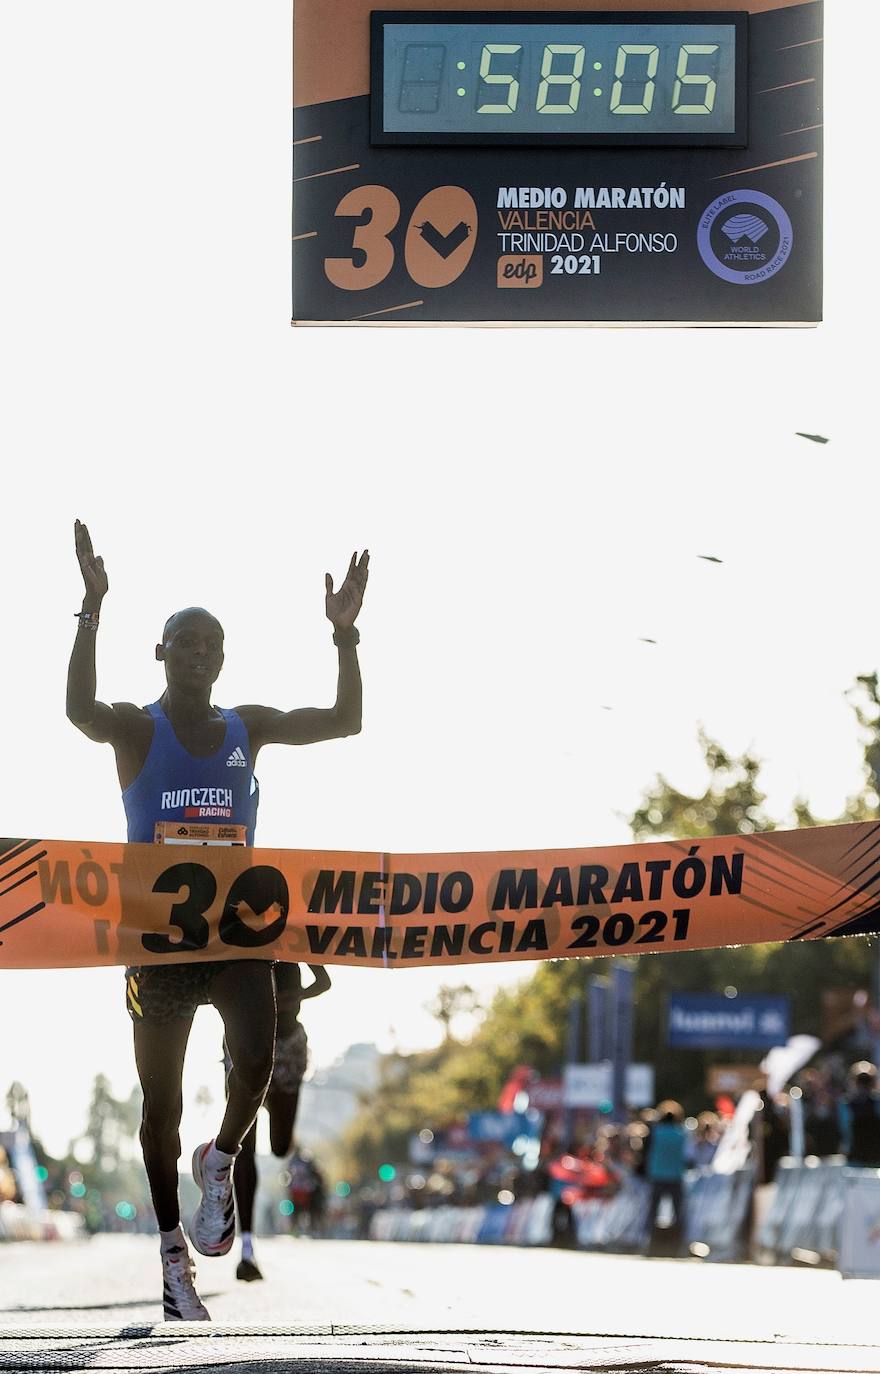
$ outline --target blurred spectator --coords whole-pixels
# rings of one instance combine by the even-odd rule
[[[877,1090],[877,1068],[865,1060],[852,1065],[850,1072],[850,1089],[840,1104],[839,1113],[842,1150],[851,1165],[863,1167],[880,1167],[880,1095]]]
[[[371,1187],[363,1187],[357,1196],[354,1204],[357,1224],[357,1239],[368,1240],[370,1235],[370,1225],[374,1215],[381,1205],[376,1190]]]
[[[701,1170],[708,1169],[717,1150],[721,1134],[721,1122],[715,1112],[705,1111],[698,1116],[696,1128],[687,1145],[687,1161],[691,1167]]]
[[[291,1218],[292,1227],[298,1234],[307,1229],[309,1235],[314,1236],[321,1234],[326,1206],[326,1184],[322,1173],[310,1153],[297,1150],[288,1161],[289,1185],[289,1195],[294,1208]],[[304,1220],[308,1223],[306,1228],[302,1225]]]
[[[805,1143],[806,1153],[822,1158],[837,1154],[841,1151],[841,1133],[838,1106],[830,1075],[818,1070],[807,1070],[802,1077],[801,1086],[803,1091]]]
[[[554,1243],[561,1245],[575,1244],[575,1231],[572,1209],[576,1203],[595,1198],[607,1197],[617,1190],[621,1170],[610,1160],[610,1142],[606,1137],[602,1148],[591,1149],[584,1144],[575,1153],[565,1152],[548,1165],[549,1192],[556,1200],[553,1222]]]
[[[674,1226],[680,1233],[683,1222],[683,1179],[686,1167],[686,1148],[687,1134],[683,1124],[684,1111],[678,1102],[666,1101],[659,1104],[656,1110],[658,1119],[651,1127],[647,1147],[645,1175],[651,1186],[651,1202],[649,1216],[649,1231],[653,1230],[662,1201],[666,1196],[670,1199],[674,1214]]]
[[[659,1118],[655,1108],[645,1108],[639,1113],[639,1117],[631,1128],[631,1139],[634,1150],[634,1173],[643,1178],[647,1178],[647,1169],[648,1149],[652,1131]]]
[[[760,1080],[756,1083],[761,1099],[761,1107],[755,1114],[752,1124],[752,1134],[755,1144],[758,1169],[758,1183],[773,1183],[779,1161],[790,1152],[790,1130],[787,1106],[788,1100],[787,1095],[783,1093],[772,1095],[767,1092],[765,1081]]]

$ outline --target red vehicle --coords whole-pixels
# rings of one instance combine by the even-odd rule
[[[566,1206],[572,1206],[575,1202],[604,1197],[615,1191],[618,1185],[618,1175],[607,1164],[598,1162],[591,1158],[588,1151],[576,1154],[564,1153],[549,1164],[547,1173],[557,1186],[552,1190]]]

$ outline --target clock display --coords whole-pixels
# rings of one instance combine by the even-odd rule
[[[548,143],[710,146],[745,146],[746,15],[741,13],[553,14],[494,13],[489,15],[379,12],[373,18],[373,143]]]

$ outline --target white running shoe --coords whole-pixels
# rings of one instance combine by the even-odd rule
[[[194,1286],[195,1268],[186,1246],[175,1246],[162,1252],[163,1274],[163,1304],[165,1321],[211,1321],[210,1316],[197,1294]]]
[[[193,1179],[202,1192],[202,1201],[193,1216],[189,1228],[189,1235],[196,1249],[203,1255],[212,1257],[226,1254],[232,1247],[235,1236],[235,1222],[231,1166],[219,1171],[206,1167],[205,1158],[213,1142],[208,1142],[195,1149],[192,1162]]]

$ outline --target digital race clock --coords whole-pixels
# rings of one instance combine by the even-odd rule
[[[671,146],[746,146],[746,14],[740,13],[684,19],[679,15],[629,15],[617,18],[532,13],[506,23],[491,15],[463,15],[439,23],[433,15],[376,12],[372,16],[371,143],[376,144],[496,144]]]
[[[822,0],[640,0],[554,0],[553,10],[514,0],[443,7],[434,0],[413,0],[405,9],[380,10],[366,0],[296,0],[294,16],[294,323],[687,324],[810,324],[821,319]]]

